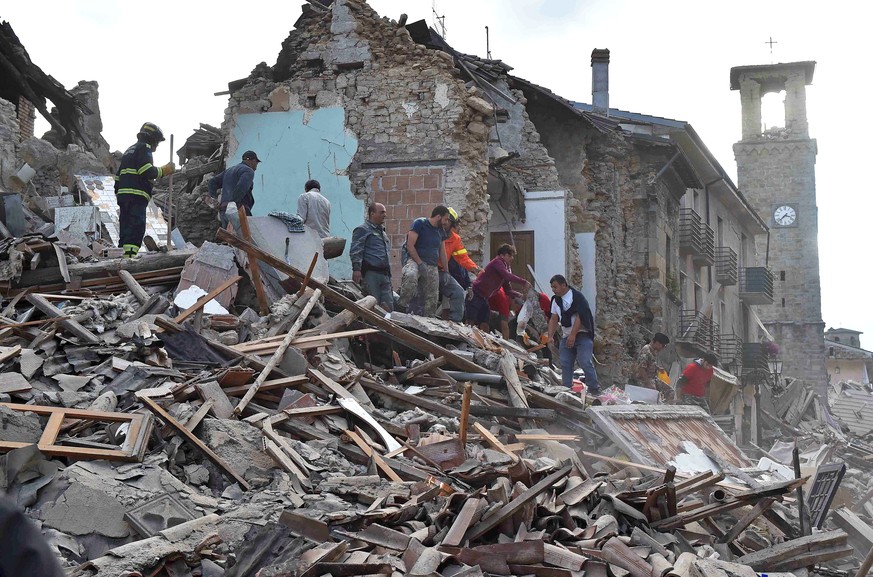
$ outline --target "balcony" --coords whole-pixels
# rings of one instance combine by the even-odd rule
[[[690,208],[682,208],[680,212],[679,235],[679,246],[681,254],[691,254],[695,263],[701,266],[710,266],[714,263],[715,251],[714,233],[711,227],[705,223],[699,214]]]
[[[774,287],[773,276],[770,270],[765,267],[746,267],[739,270],[739,297],[746,305],[768,305],[773,303],[773,293]]]
[[[741,364],[744,344],[741,337],[732,333],[720,335],[720,341],[719,356],[722,363],[726,365],[731,364]]]
[[[691,346],[701,353],[710,352],[718,355],[720,348],[720,326],[709,317],[705,316],[702,312],[687,309],[680,311],[679,319],[679,331],[676,341]]]
[[[723,286],[732,286],[737,284],[738,278],[738,257],[736,252],[730,247],[717,247],[715,250],[715,280]]]

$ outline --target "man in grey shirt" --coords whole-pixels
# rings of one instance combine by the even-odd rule
[[[331,203],[320,193],[320,183],[316,180],[308,180],[305,184],[305,192],[299,197],[298,201],[297,212],[306,226],[313,228],[319,235],[322,239],[330,236],[330,215]]]
[[[386,217],[386,207],[378,202],[368,205],[367,221],[353,230],[349,255],[352,263],[353,273],[353,281],[361,285],[365,293],[375,297],[381,306],[388,312],[393,312],[393,293],[389,258],[390,246],[390,240],[383,225]]]

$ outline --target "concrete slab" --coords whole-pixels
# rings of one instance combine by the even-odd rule
[[[304,233],[294,233],[288,232],[286,225],[277,218],[265,216],[248,218],[254,243],[262,249],[285,261],[296,268],[305,272],[308,268],[314,254],[319,253],[319,258],[313,273],[313,277],[322,282],[327,282],[329,275],[328,263],[323,257],[323,251],[322,240],[315,231],[306,226]],[[271,269],[269,273],[261,275],[284,280],[288,276]]]
[[[117,538],[127,537],[130,533],[130,529],[124,518],[125,509],[113,496],[105,492],[78,483],[70,486],[61,494],[55,502],[42,508],[42,517],[45,525],[72,535],[87,535],[98,533],[106,537]]]

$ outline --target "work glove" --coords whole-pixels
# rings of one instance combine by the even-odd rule
[[[427,265],[428,266],[423,260],[422,262],[418,264],[418,271],[423,274],[427,269]]]
[[[442,270],[440,270],[438,274],[439,282],[441,286],[445,286],[449,281],[449,276],[447,272]]]
[[[167,176],[173,174],[176,170],[174,163],[171,162],[161,167],[161,170],[162,176]]]

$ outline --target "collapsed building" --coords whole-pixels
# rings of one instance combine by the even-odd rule
[[[69,134],[100,135],[95,83],[83,83],[69,94],[91,112],[40,140],[22,132],[22,103],[1,102],[6,196],[4,255],[0,404],[2,489],[39,524],[50,546],[72,575],[634,575],[756,575],[758,571],[848,576],[873,548],[869,437],[862,429],[841,429],[838,412],[799,379],[773,379],[756,307],[773,301],[766,262],[754,246],[769,229],[687,123],[608,107],[608,50],[592,52],[593,104],[574,103],[513,75],[507,63],[459,53],[424,24],[383,19],[361,0],[307,3],[273,66],[258,65],[249,78],[231,82],[223,127],[201,126],[177,153],[184,166],[173,224],[187,241],[127,261],[110,258],[112,210],[99,204],[111,184],[112,158],[95,152],[96,137],[68,144]],[[347,280],[350,264],[308,230],[294,234],[268,213],[288,209],[308,178],[318,178],[335,208],[331,233],[347,238],[371,201],[387,205],[397,273],[400,245],[410,222],[442,202],[458,209],[466,245],[480,262],[507,240],[519,247],[518,272],[541,284],[552,274],[565,271],[597,307],[599,360],[610,388],[598,407],[563,388],[549,363],[520,343],[444,321],[382,311]],[[672,359],[716,352],[726,370],[709,390],[713,415],[692,407],[636,404],[622,391],[635,351],[657,330],[673,334]],[[217,230],[216,210],[202,200],[206,179],[250,148],[261,156],[254,214],[239,231]],[[871,394],[863,383],[833,390],[849,400]],[[11,179],[25,161],[34,171],[28,181]],[[64,208],[88,208],[86,218],[66,220]],[[156,205],[168,208],[170,194],[158,192]],[[154,226],[167,215],[155,207]]]

